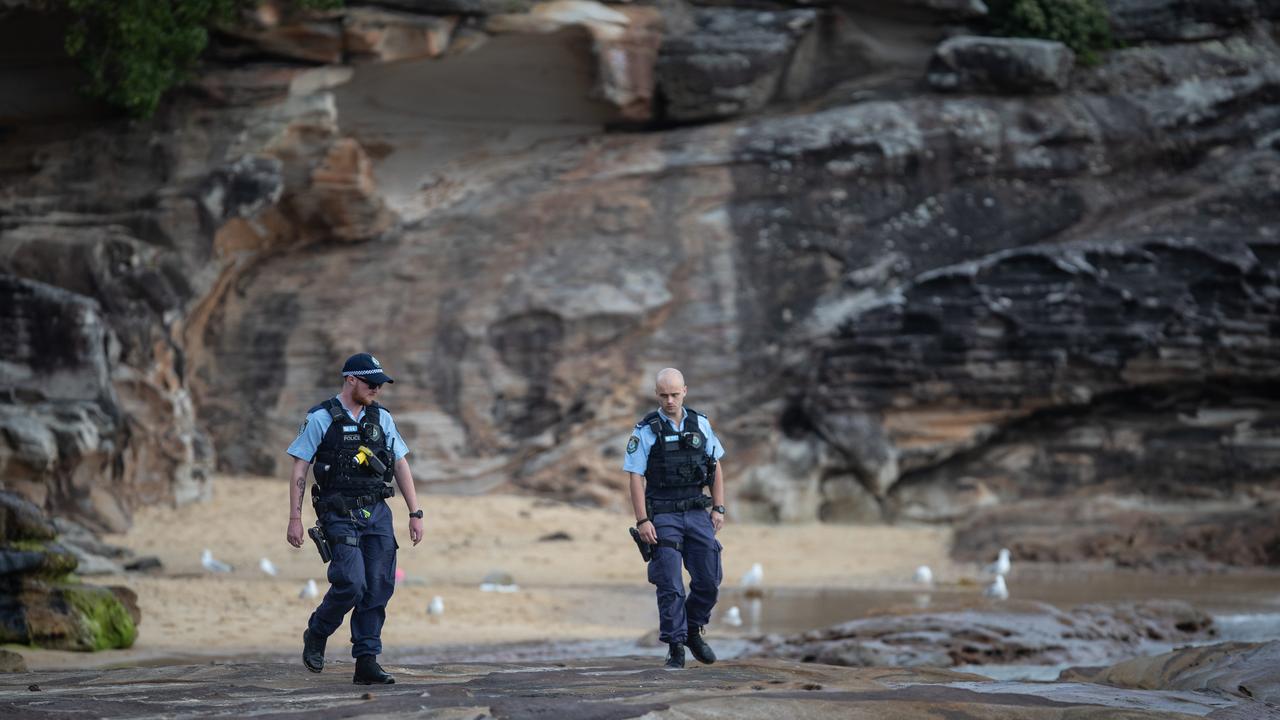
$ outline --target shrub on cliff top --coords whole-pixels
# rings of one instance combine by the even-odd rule
[[[1036,38],[1059,41],[1070,47],[1084,64],[1096,64],[1100,58],[1099,53],[1114,47],[1107,10],[1102,0],[992,0],[989,4],[990,18],[997,33],[1008,36]]]
[[[234,22],[239,11],[257,5],[257,0],[65,0],[75,17],[67,32],[64,44],[69,55],[79,61],[89,76],[86,92],[141,117],[151,116],[165,92],[187,78],[208,43],[208,31],[211,26]],[[299,8],[332,8],[341,5],[342,0],[291,0]]]

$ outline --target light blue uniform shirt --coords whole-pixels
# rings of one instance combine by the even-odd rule
[[[307,462],[312,462],[320,443],[332,422],[331,414],[325,408],[321,407],[308,414],[299,430],[298,435],[287,449],[289,455]],[[399,433],[390,412],[383,407],[379,414],[380,425],[386,439],[388,448],[393,452],[396,461],[408,454],[409,450]],[[364,414],[364,408],[360,408],[360,415],[352,420],[355,425]],[[347,417],[351,417],[350,411],[344,408]]]
[[[623,465],[623,471],[644,475],[646,469],[649,452],[657,440],[649,423],[641,423],[636,425],[632,436],[628,443]],[[705,449],[708,455],[717,460],[724,456],[724,450],[712,429],[709,420],[704,416],[698,413],[697,420],[700,431],[706,436]],[[682,407],[682,415],[677,423],[668,418],[659,410],[659,417],[664,421],[664,426],[672,428],[672,432],[679,432],[685,420],[685,412]]]

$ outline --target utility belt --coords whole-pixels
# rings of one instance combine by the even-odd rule
[[[316,492],[313,485],[312,503],[318,517],[326,512],[332,511],[342,513],[346,513],[378,503],[392,495],[389,489],[352,497],[337,495],[323,497]]]
[[[317,486],[312,487],[312,501],[317,517],[317,525],[307,531],[317,547],[322,562],[327,563],[332,559],[333,544],[337,543],[356,547],[360,546],[359,538],[355,536],[329,537],[320,524],[319,518],[326,512],[348,513],[360,508],[373,505],[391,496],[391,492],[387,490],[351,497],[338,495],[320,496]]]
[[[684,512],[690,510],[711,508],[712,498],[706,495],[698,495],[690,498],[675,500],[662,500],[656,499],[646,500],[646,512],[650,518],[658,514],[667,513]]]

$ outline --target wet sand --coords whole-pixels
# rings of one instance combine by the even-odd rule
[[[402,498],[391,499],[405,578],[389,605],[383,639],[387,651],[430,652],[431,647],[541,641],[612,640],[631,642],[655,630],[657,614],[643,564],[628,535],[630,514],[515,496],[423,496],[427,535],[419,547],[410,546]],[[286,479],[218,477],[213,501],[176,508],[150,508],[140,511],[130,532],[103,540],[160,558],[165,568],[159,573],[91,577],[89,582],[126,585],[137,592],[143,616],[136,645],[129,650],[90,654],[21,650],[31,669],[162,663],[167,659],[277,656],[297,652],[308,615],[319,600],[299,598],[300,588],[311,577],[325,590],[324,568],[311,544],[295,550],[285,542],[288,497]],[[762,563],[767,588],[910,589],[913,569],[927,563],[941,582],[957,581],[973,570],[954,567],[947,557],[950,531],[934,528],[864,527],[820,525],[776,526],[737,524],[731,518],[721,534],[726,589],[734,587],[753,562]],[[520,588],[514,593],[481,592],[479,584],[493,570],[507,571]],[[236,570],[217,576],[202,569],[199,557],[204,546]],[[425,607],[436,594],[444,598],[445,614],[429,617]],[[345,630],[330,639],[329,655],[341,658]],[[279,577],[270,577],[257,568],[264,555],[278,566]],[[541,536],[564,531],[571,540],[540,541]],[[303,522],[309,527],[315,519],[306,508]]]

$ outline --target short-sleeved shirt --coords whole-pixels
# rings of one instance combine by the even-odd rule
[[[309,463],[313,461],[317,450],[325,434],[332,422],[332,418],[328,410],[320,406],[308,414],[304,420],[295,439],[287,449],[288,454]],[[386,439],[387,445],[397,461],[409,453],[409,449],[400,435],[390,412],[381,407],[379,414],[380,425]],[[358,422],[365,412],[362,407],[359,416],[352,418],[352,422]],[[344,412],[351,418],[351,412],[344,407]]]
[[[643,475],[646,471],[649,452],[657,440],[649,423],[642,422],[637,424],[628,443],[623,465],[624,471]],[[718,460],[724,456],[724,449],[712,429],[710,422],[705,416],[698,414],[697,418],[699,429],[706,437],[705,451],[708,455]],[[679,432],[685,419],[684,408],[678,422],[670,420],[659,410],[659,416],[667,427],[671,427],[674,432]]]

